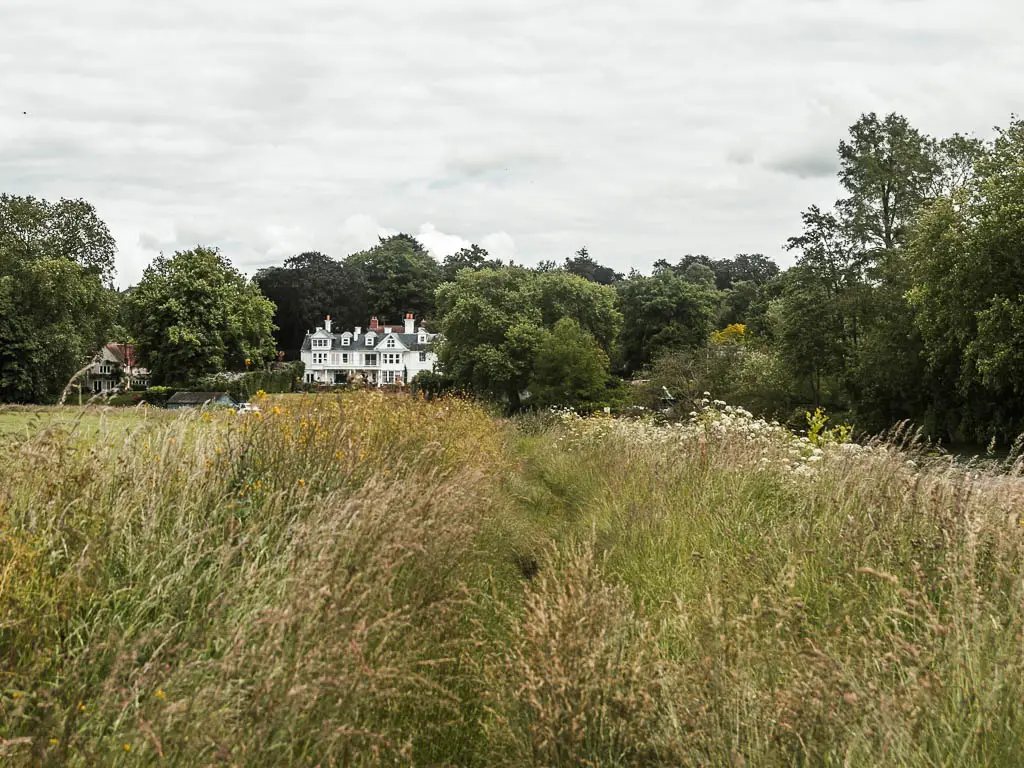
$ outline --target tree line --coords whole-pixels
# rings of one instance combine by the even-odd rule
[[[1024,156],[1024,122],[1015,117],[988,142],[958,134],[938,139],[918,131],[902,115],[863,114],[838,146],[838,178],[845,195],[829,206],[811,205],[802,213],[802,229],[785,244],[797,257],[789,270],[758,253],[716,259],[697,253],[655,262],[649,274],[617,272],[594,259],[585,247],[563,260],[526,267],[496,260],[476,244],[438,260],[408,233],[380,238],[374,246],[338,260],[317,251],[299,254],[245,279],[216,248],[202,246],[155,259],[136,286],[122,292],[112,289],[114,241],[88,202],[0,196],[0,401],[50,400],[104,340],[131,340],[158,384],[179,384],[223,370],[262,366],[278,357],[295,358],[305,334],[329,313],[340,327],[363,325],[372,314],[391,322],[410,312],[445,337],[438,350],[442,372],[419,383],[432,391],[461,390],[496,398],[513,411],[527,405],[589,407],[635,403],[662,407],[665,392],[684,403],[706,391],[765,415],[792,422],[817,406],[869,433],[908,419],[944,440],[1010,442],[1024,429]]]

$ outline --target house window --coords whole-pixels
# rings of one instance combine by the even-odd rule
[[[398,365],[401,361],[401,353],[382,353],[382,363],[385,365]]]
[[[402,382],[402,372],[399,371],[386,370],[382,372],[382,382],[386,384],[396,384]]]
[[[343,346],[349,346],[350,344],[350,338],[348,337],[343,337],[341,342]]]
[[[393,338],[389,338],[386,343],[387,348],[394,348],[396,344],[395,339]]]
[[[427,358],[427,353],[424,351],[420,351],[418,355],[418,358],[419,362],[426,362]]]
[[[319,338],[321,339],[313,339],[312,346],[315,349],[325,349],[329,348],[330,343],[329,339]]]
[[[327,361],[327,352],[313,352],[313,365],[326,365]]]
[[[367,346],[372,346],[375,341],[375,334],[369,333],[365,336]]]
[[[349,354],[347,353],[342,353],[341,356],[341,363],[344,364],[348,364],[349,362]]]
[[[365,366],[377,366],[377,354],[365,354]]]
[[[306,373],[305,376],[305,382],[308,383],[313,383],[314,381],[314,374],[310,373]]]

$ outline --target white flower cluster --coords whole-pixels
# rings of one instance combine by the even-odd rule
[[[552,409],[561,421],[563,432],[559,441],[570,446],[592,444],[611,440],[624,449],[631,447],[691,447],[696,443],[740,444],[746,449],[744,453],[758,457],[758,465],[764,468],[774,467],[801,475],[810,475],[829,454],[841,454],[871,450],[852,443],[839,443],[826,439],[815,442],[808,437],[796,435],[778,422],[756,417],[744,408],[729,405],[705,392],[697,407],[685,421],[669,422],[649,416],[637,418],[618,418],[606,415],[581,416],[570,409]]]

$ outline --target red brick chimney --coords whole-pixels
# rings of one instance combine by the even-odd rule
[[[378,318],[374,316],[370,318],[369,331],[376,331],[380,329]]]

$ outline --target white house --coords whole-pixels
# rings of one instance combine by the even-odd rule
[[[83,388],[88,392],[103,394],[129,388],[144,389],[149,385],[150,374],[148,370],[138,365],[133,345],[121,343],[107,343],[96,355],[91,366],[85,374]]]
[[[353,332],[333,333],[330,315],[326,317],[324,326],[306,334],[301,350],[301,359],[305,366],[305,379],[306,383],[343,384],[358,373],[366,382],[377,386],[408,383],[421,371],[434,371],[438,360],[432,346],[441,336],[416,327],[413,315],[407,314],[402,326],[380,325],[377,317],[373,317],[365,334],[359,326]]]

